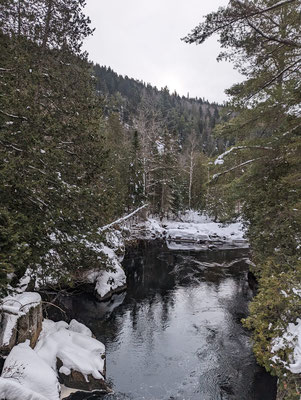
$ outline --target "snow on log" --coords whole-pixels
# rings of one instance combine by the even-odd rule
[[[113,221],[113,222],[98,229],[98,232],[101,233],[106,230],[113,227],[114,225],[118,225],[123,222],[124,222],[132,217],[140,211],[148,206],[148,204],[145,204],[143,205],[131,213],[123,217],[118,219],[119,220]]]
[[[224,157],[229,154],[233,151],[235,150],[252,149],[270,150],[274,150],[273,149],[272,147],[258,146],[235,146],[226,151],[218,156],[214,162],[215,165],[220,165],[224,164]]]

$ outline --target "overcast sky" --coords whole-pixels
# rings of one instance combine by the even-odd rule
[[[90,17],[92,24],[96,29],[93,36],[87,39],[83,48],[88,51],[91,60],[100,64],[109,66],[119,74],[124,75],[150,83],[160,88],[166,86],[172,91],[176,90],[181,96],[189,93],[191,97],[204,97],[210,101],[221,102],[227,98],[223,91],[241,78],[229,62],[217,62],[216,58],[219,52],[219,45],[216,37],[212,38],[203,45],[187,44],[180,40],[200,22],[205,14],[227,4],[229,0],[111,0],[107,1],[97,0],[87,0],[86,14]]]

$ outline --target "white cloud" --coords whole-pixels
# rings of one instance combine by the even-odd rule
[[[213,0],[209,1],[201,0],[154,0],[150,2],[145,0],[112,0],[105,2],[98,0],[87,0],[86,13],[92,19],[92,26],[96,28],[94,35],[86,40],[84,47],[89,53],[90,59],[102,65],[107,65],[114,69],[117,73],[148,82],[160,88],[167,85],[171,91],[176,90],[180,95],[185,95],[189,92],[191,97],[204,97],[212,101],[217,101],[221,102],[227,98],[223,91],[241,78],[230,64],[225,62],[217,63],[216,58],[219,52],[219,46],[215,37],[201,46],[189,45],[180,40],[197,25],[205,14],[227,4],[228,0]]]

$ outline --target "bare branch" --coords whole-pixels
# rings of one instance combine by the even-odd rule
[[[259,34],[263,37],[269,41],[271,41],[286,45],[296,47],[301,47],[301,45],[297,43],[290,40],[281,38],[276,38],[278,37],[268,35],[261,30],[261,29],[256,26],[251,22],[250,22],[248,18],[246,18],[248,25]]]
[[[19,116],[7,113],[5,111],[1,110],[0,109],[0,113],[1,113],[6,116],[11,118],[20,119],[27,120],[27,118],[23,116]]]
[[[0,144],[5,147],[9,148],[13,148],[12,149],[20,152],[24,152],[22,151],[24,150],[20,149],[14,145],[12,144],[6,144],[1,141],[0,140]]]
[[[301,62],[301,58],[297,60],[292,64],[291,64],[278,73],[278,74],[269,81],[263,85],[263,86],[250,96],[246,99],[249,100],[266,88],[268,87],[288,71],[293,68]]]
[[[216,33],[230,26],[235,23],[245,20],[248,18],[264,14],[268,12],[276,9],[283,6],[298,1],[296,0],[284,0],[277,3],[269,7],[262,9],[257,8],[252,11],[246,12],[245,5],[238,0],[236,0],[237,3],[241,8],[245,12],[241,15],[232,18],[227,22],[223,23],[211,30],[207,33],[203,33],[200,38],[197,38],[198,30],[199,27],[196,27],[193,32],[181,40],[183,40],[188,43],[192,43],[196,42],[198,44],[202,43],[211,36]],[[289,46],[300,47],[300,43],[292,41],[289,41]]]
[[[67,315],[66,313],[62,308],[55,304],[51,302],[43,301],[42,300],[42,304],[44,304],[52,306],[58,309],[63,313],[66,315]]]

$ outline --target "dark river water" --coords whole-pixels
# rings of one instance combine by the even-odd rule
[[[274,400],[276,396],[276,381],[256,364],[251,348],[249,334],[243,327],[240,321],[247,313],[247,305],[252,296],[247,279],[247,253],[243,250],[211,251],[195,253],[167,251],[165,245],[149,244],[143,249],[132,251],[123,262],[128,276],[128,292],[116,296],[111,302],[99,303],[91,296],[83,295],[65,299],[65,305],[72,311],[70,316],[88,325],[97,338],[106,345],[107,357],[107,378],[116,394],[104,396],[88,394],[69,396],[73,400],[84,399],[181,400]]]

